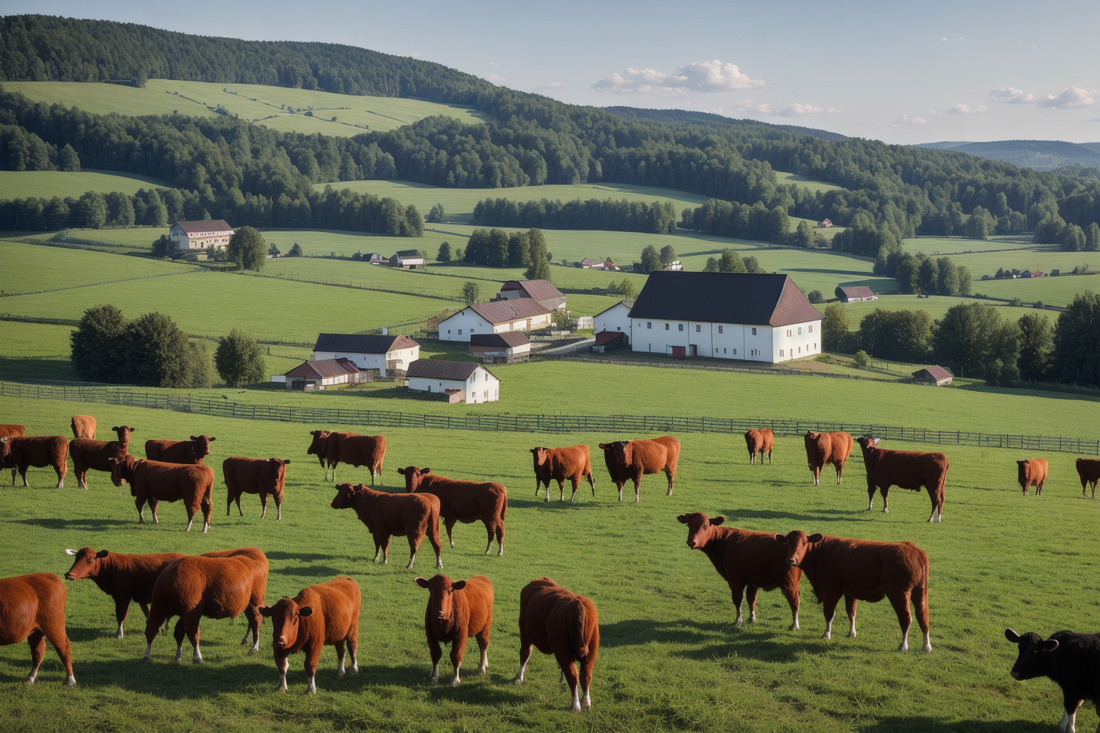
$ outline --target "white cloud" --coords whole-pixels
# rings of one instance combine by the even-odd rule
[[[952,114],[970,115],[983,113],[987,111],[987,107],[983,105],[979,105],[973,108],[965,104],[957,104],[948,111]]]
[[[1003,103],[1016,104],[1025,104],[1034,103],[1039,100],[1033,94],[1027,94],[1022,91],[1009,87],[1011,88],[996,88],[990,91],[989,96],[992,101]]]
[[[707,62],[697,62],[680,68],[671,74],[660,72],[650,68],[636,69],[630,68],[595,82],[592,86],[595,90],[617,93],[644,93],[659,91],[667,95],[679,96],[691,92],[724,92],[757,88],[765,85],[765,81],[752,78],[742,72],[737,65],[716,60]]]
[[[1069,87],[1056,96],[1052,95],[1038,101],[1038,107],[1052,109],[1069,109],[1090,106],[1096,102],[1094,93],[1078,87]]]
[[[949,38],[945,36],[940,39],[941,42],[964,42],[967,40],[963,37]]]
[[[496,68],[494,67],[498,67],[501,65],[497,62],[490,62],[489,65],[491,67]]]
[[[767,103],[752,104],[752,100],[743,100],[738,103],[738,109],[742,112],[749,112],[769,116],[794,117],[816,116],[826,114],[840,113],[839,109],[818,107],[808,104],[795,103],[784,107],[774,107]]]
[[[891,125],[892,128],[896,128],[906,124],[919,125],[927,124],[927,119],[915,115],[903,114],[899,119],[899,120]]]
[[[553,89],[561,89],[566,86],[560,82],[553,81],[549,83],[546,87]]]
[[[505,79],[495,74],[490,74],[487,78],[491,83],[498,84],[500,83]]]

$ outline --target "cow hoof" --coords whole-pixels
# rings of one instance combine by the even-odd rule
[[[70,675],[66,680],[66,685],[71,688],[76,686],[75,677]]]
[[[437,676],[433,676],[430,680],[429,682],[430,686],[436,686],[440,683]]]
[[[460,679],[456,677],[452,682],[452,687],[456,688],[460,686]]]

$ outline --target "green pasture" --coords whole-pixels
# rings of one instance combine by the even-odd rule
[[[801,187],[805,188],[814,193],[820,192],[824,193],[831,190],[844,190],[842,187],[820,181],[798,174],[779,171],[774,171],[778,183],[782,185],[796,184]]]
[[[913,295],[891,295],[877,300],[842,304],[849,316],[850,328],[854,330],[861,319],[866,315],[877,309],[886,310],[926,310],[933,319],[941,319],[952,306],[973,303],[975,299],[969,298],[933,295],[926,298]],[[986,304],[997,309],[1003,318],[1014,321],[1018,320],[1022,315],[1036,313],[1032,307],[1014,307],[995,302],[987,302]],[[822,313],[827,304],[820,304],[816,306]],[[1053,320],[1058,314],[1051,314]],[[974,290],[981,290],[976,285]]]
[[[141,189],[171,187],[166,182],[157,179],[127,174],[84,170],[77,172],[55,171],[0,171],[0,200],[20,199],[33,197],[47,199],[55,197],[66,198],[77,198],[90,191],[102,194],[120,192],[131,196]]]
[[[218,437],[208,463],[215,468],[214,523],[209,534],[184,533],[185,513],[179,504],[161,503],[159,525],[139,525],[130,493],[92,472],[87,493],[67,478],[63,502],[42,500],[54,480],[50,469],[30,469],[31,488],[9,489],[0,528],[0,576],[68,570],[65,548],[91,547],[119,552],[177,551],[191,553],[242,546],[259,546],[269,559],[268,604],[313,583],[349,574],[361,587],[359,673],[336,680],[332,647],[322,654],[317,697],[306,696],[301,654],[291,657],[288,694],[278,694],[269,623],[261,628],[261,651],[253,656],[238,644],[245,625],[207,618],[202,624],[203,665],[174,663],[171,638],[156,637],[151,664],[140,659],[145,646],[141,613],[132,607],[122,641],[114,636],[113,603],[91,581],[68,583],[67,619],[78,686],[67,690],[54,649],[48,650],[36,685],[24,685],[30,656],[24,643],[0,647],[0,707],[12,729],[191,730],[195,729],[380,730],[621,730],[627,719],[632,730],[839,731],[1025,731],[1050,729],[1061,714],[1059,689],[1048,679],[1017,683],[1008,676],[1017,649],[1002,638],[1005,627],[1042,632],[1096,626],[1097,560],[1087,532],[1070,532],[1100,506],[1080,498],[1070,454],[1051,454],[1051,477],[1041,497],[1022,497],[1014,481],[1016,452],[943,446],[951,461],[944,523],[929,526],[927,496],[894,489],[889,515],[867,510],[859,456],[850,460],[843,485],[810,483],[799,438],[779,438],[771,466],[748,466],[740,436],[685,434],[674,494],[666,497],[660,475],[643,478],[641,503],[617,502],[597,454],[595,499],[583,488],[575,505],[533,497],[529,446],[596,443],[617,436],[514,434],[389,430],[383,485],[397,491],[395,467],[414,464],[454,477],[501,480],[511,491],[504,556],[483,555],[485,532],[479,524],[455,527],[456,548],[443,547],[444,572],[456,579],[485,573],[496,588],[488,677],[476,674],[476,645],[468,646],[461,687],[428,687],[430,665],[423,634],[424,595],[412,578],[434,573],[431,547],[425,541],[410,572],[405,540],[393,538],[389,565],[373,565],[370,535],[352,513],[328,508],[334,492],[305,447],[314,425],[253,422],[88,403],[6,399],[1,407],[5,422],[15,416],[34,433],[64,434],[72,413],[94,414],[100,423],[136,426],[135,440],[203,433]],[[688,549],[678,514],[693,511],[726,515],[728,525],[771,532],[804,531],[918,544],[930,557],[931,654],[921,652],[915,623],[908,653],[897,653],[900,631],[888,602],[860,604],[856,639],[846,638],[843,610],[839,608],[832,641],[820,639],[824,622],[807,581],[802,582],[801,631],[788,632],[789,610],[779,593],[760,593],[756,623],[736,628],[728,589],[703,554]],[[523,687],[511,682],[518,667],[518,594],[524,583],[544,574],[593,599],[600,613],[601,641],[589,713],[572,714],[552,657],[535,653]],[[290,457],[283,521],[260,520],[257,496],[243,498],[245,517],[227,516],[219,463],[227,455]],[[872,392],[833,416],[888,409]],[[1096,721],[1092,707],[1083,707],[1078,721],[1085,731]],[[343,468],[339,480],[365,481],[364,470]],[[441,675],[449,680],[450,667],[445,654]]]
[[[71,363],[70,334],[74,328],[67,326],[0,321],[0,380],[43,379],[73,381],[78,379]]]
[[[1097,292],[1100,288],[1100,278],[1095,274],[1081,276],[1064,275],[1057,277],[1025,278],[978,281],[973,283],[974,290],[990,297],[1006,299],[1018,298],[1025,303],[1041,302],[1047,305],[1067,306],[1076,295],[1089,291]]]
[[[100,248],[104,251],[115,252],[133,252],[137,250],[147,253],[151,251],[152,244],[163,234],[167,234],[170,227],[155,227],[114,228],[97,230],[91,229],[67,229],[55,232],[33,233],[20,236],[19,241],[30,243],[56,243]]]
[[[43,246],[0,240],[0,258],[6,265],[0,269],[0,290],[6,296],[85,287],[98,284],[117,283],[120,290],[122,281],[186,274],[197,271],[193,265],[85,250]],[[0,301],[0,312],[6,312],[6,306],[9,301]]]
[[[963,254],[999,252],[1006,250],[1032,249],[1039,251],[1053,249],[1048,245],[1034,245],[1031,241],[1031,235],[999,235],[989,240],[978,240],[955,236],[951,237],[939,236],[921,236],[903,240],[904,250],[914,253],[919,252],[934,256],[949,256],[953,258]]]

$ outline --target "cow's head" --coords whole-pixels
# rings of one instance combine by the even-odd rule
[[[430,593],[426,617],[433,625],[439,634],[445,636],[449,635],[455,622],[455,616],[453,598],[454,591],[460,590],[466,586],[466,580],[453,581],[446,575],[438,574],[429,580],[423,577],[418,577],[414,580],[418,586],[428,589]]]
[[[725,517],[720,515],[710,519],[705,513],[699,512],[680,515],[677,518],[680,523],[688,525],[688,531],[687,544],[690,549],[704,549],[715,534],[714,528],[724,523]]]
[[[88,546],[78,551],[66,549],[66,554],[74,557],[73,566],[64,574],[67,580],[74,581],[90,577],[95,578],[100,570],[99,560],[108,556],[108,550],[95,551]]]
[[[529,450],[533,455],[534,468],[537,473],[540,467],[544,466],[548,462],[549,456],[549,450],[544,447],[536,447]],[[601,443],[601,449],[603,446]]]
[[[1030,460],[1018,460],[1018,481],[1026,493],[1030,478]]]
[[[271,488],[268,492],[281,497],[284,488],[286,467],[291,461],[288,459],[273,458],[268,459],[266,463]]]
[[[617,441],[611,444],[612,452],[616,462],[621,466],[631,466],[633,455],[633,448],[632,441]]]
[[[310,431],[312,438],[311,444],[307,450],[307,455],[317,455],[322,467],[324,467],[327,454],[327,449],[329,437],[332,432],[323,430]]]
[[[337,494],[330,506],[334,509],[339,509],[354,508],[356,498],[362,485],[354,486],[349,483],[343,483],[336,486]]]
[[[430,474],[431,469],[427,467],[422,469],[415,466],[409,466],[405,468],[398,468],[397,472],[405,477],[405,483],[407,492],[414,492],[419,489],[425,475]]]
[[[799,567],[811,545],[822,541],[825,537],[819,533],[808,536],[800,530],[795,530],[785,535],[776,532],[775,539],[787,546],[787,565]]]
[[[273,628],[273,648],[278,649],[289,649],[296,643],[298,635],[300,618],[306,618],[312,616],[314,609],[310,606],[299,606],[293,599],[282,598],[273,606],[261,606],[258,610],[263,616],[271,619]]]
[[[134,432],[136,432],[135,428],[123,425],[125,426],[116,426],[111,429],[116,433],[118,442],[125,445],[128,445],[130,440],[130,435]]]
[[[865,454],[870,449],[876,448],[881,439],[868,436],[863,436],[855,440],[860,445],[861,449]]]
[[[754,452],[763,444],[762,438],[758,430],[754,429],[749,429],[744,435],[746,443],[750,450]]]
[[[204,435],[198,436],[190,436],[191,446],[196,460],[199,460],[210,454],[210,443],[215,441],[216,437],[211,437]]]
[[[1059,647],[1059,642],[1054,639],[1043,640],[1041,636],[1034,632],[1029,632],[1022,635],[1017,634],[1013,629],[1009,628],[1004,631],[1006,639],[1018,645],[1019,650],[1017,659],[1010,673],[1013,678],[1019,680],[1024,680],[1046,675],[1046,671],[1053,659],[1053,655]]]
[[[116,486],[121,486],[121,481],[128,481],[131,485],[131,493],[135,494],[136,491],[133,486],[132,476],[138,459],[129,453],[121,458],[111,457],[107,459],[111,469],[111,478]]]
[[[13,467],[14,463],[11,457],[11,449],[9,439],[9,437],[0,438],[0,467]]]

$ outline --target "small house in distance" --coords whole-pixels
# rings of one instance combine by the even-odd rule
[[[234,233],[232,228],[225,220],[210,220],[208,221],[179,221],[170,226],[169,237],[179,251],[198,250],[203,250],[212,246],[218,249],[225,249]]]
[[[281,380],[273,377],[271,381],[284,381],[287,390],[302,390],[307,391],[322,390],[329,386],[358,383],[360,379],[360,372],[357,366],[346,358],[334,359],[310,360],[287,372]]]
[[[873,301],[879,298],[868,286],[855,286],[853,287],[840,287],[838,288],[841,301],[846,303],[868,301]]]
[[[416,250],[403,250],[396,253],[390,258],[389,263],[390,266],[406,269],[413,269],[425,267],[426,262],[423,256]]]
[[[548,310],[564,310],[566,306],[566,296],[548,281],[542,279],[526,281],[506,281],[502,286],[497,296],[491,302],[512,300],[526,298],[534,300]]]
[[[915,383],[938,386],[946,386],[952,384],[953,374],[948,370],[940,366],[931,366],[912,373]]]
[[[499,392],[500,380],[483,366],[472,362],[459,362],[425,359],[419,359],[410,365],[406,375],[410,391],[447,395],[450,403],[465,402],[472,403],[499,402]]]
[[[386,259],[380,253],[374,252],[361,254],[361,261],[371,264],[382,264],[386,263]]]
[[[377,370],[380,377],[393,376],[401,376],[411,362],[419,358],[420,344],[407,336],[396,335],[337,334],[323,333],[318,336],[314,349],[314,359],[319,360],[345,358],[350,359],[361,371]]]
[[[529,339],[521,332],[507,332],[496,334],[476,334],[470,337],[470,350],[474,356],[480,356],[484,364],[509,363],[521,363],[529,361],[531,346]]]
[[[507,301],[496,301],[471,305],[445,319],[439,323],[439,340],[444,341],[457,341],[469,343],[471,335],[519,331],[528,332],[550,326],[551,322],[550,312],[536,301],[528,298],[518,298]]]

